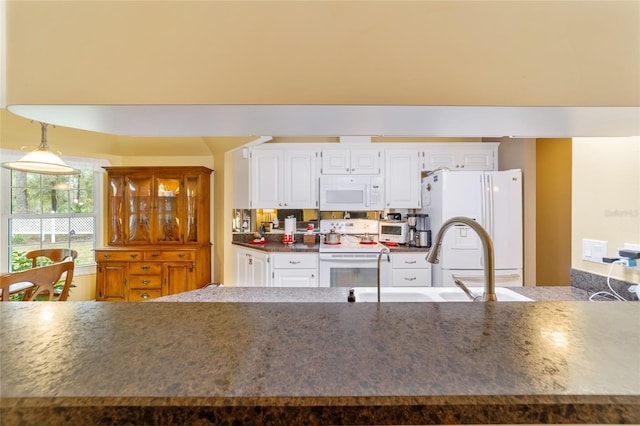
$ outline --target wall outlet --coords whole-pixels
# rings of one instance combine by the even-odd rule
[[[607,256],[608,241],[586,239],[582,239],[582,259],[586,261],[601,263],[603,263],[602,259]]]

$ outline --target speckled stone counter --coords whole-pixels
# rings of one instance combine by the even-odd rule
[[[2,424],[346,424],[522,423],[640,423],[639,304],[599,302],[456,303],[180,303],[10,302],[0,304],[0,366],[1,384],[0,415]]]

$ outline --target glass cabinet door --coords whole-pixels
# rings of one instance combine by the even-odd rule
[[[198,227],[199,207],[201,196],[198,191],[199,185],[199,178],[196,176],[187,176],[185,185],[186,193],[186,242],[199,242],[198,233]]]
[[[183,197],[181,185],[181,179],[177,177],[159,177],[155,179],[155,189],[157,196],[156,203],[155,228],[153,241],[157,243],[172,243],[181,242],[181,228],[180,219],[182,216],[182,208],[181,201]]]
[[[137,243],[142,244],[151,242],[150,235],[151,237],[150,228],[151,224],[150,220],[151,212],[151,177],[130,177],[127,179],[128,207],[128,215],[127,219],[128,227],[128,243]]]
[[[125,240],[125,229],[123,221],[123,214],[125,206],[124,194],[125,192],[125,180],[123,176],[114,176],[109,178],[108,187],[108,212],[110,224],[109,228],[108,243],[111,244],[123,244]]]

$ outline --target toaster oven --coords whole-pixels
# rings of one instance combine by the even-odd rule
[[[380,242],[391,242],[401,244],[406,244],[408,239],[408,225],[406,221],[388,220],[381,220],[379,223],[379,227],[378,238]]]

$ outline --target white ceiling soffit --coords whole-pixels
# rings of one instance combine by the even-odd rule
[[[7,109],[20,116],[61,126],[109,134],[130,136],[185,137],[265,135],[280,136],[324,136],[347,135],[461,137],[603,137],[631,136],[640,135],[640,107],[535,107],[419,106],[295,105],[12,105]]]

